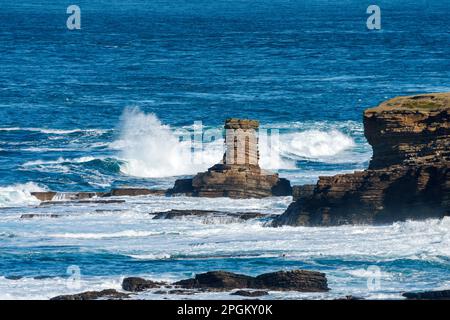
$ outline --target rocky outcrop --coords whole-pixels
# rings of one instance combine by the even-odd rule
[[[387,223],[409,219],[439,218],[450,214],[450,93],[441,93],[395,98],[383,103],[378,107],[366,110],[364,114],[365,136],[373,148],[373,157],[367,170],[350,174],[342,174],[330,177],[320,177],[318,182],[314,187],[294,188],[294,201],[283,214],[274,220],[273,226],[292,225],[301,225],[305,226],[318,225],[364,224]]]
[[[276,215],[272,215],[255,212],[228,212],[208,210],[170,210],[170,211],[150,213],[154,215],[153,219],[174,219],[188,217],[214,218],[228,218],[233,220],[240,220],[245,221],[250,219],[265,218],[272,218]]]
[[[434,291],[414,292],[406,292],[401,295],[405,297],[406,298],[412,300],[450,300],[450,290],[441,290],[439,291]]]
[[[280,291],[320,292],[328,291],[327,280],[325,274],[318,272],[302,270],[294,270],[292,271],[281,271],[263,274],[255,277],[223,271],[213,271],[201,274],[197,274],[195,278],[182,280],[173,284],[174,285],[190,289],[204,289],[222,291],[247,288],[252,289],[262,289]]]
[[[163,196],[165,195],[167,191],[165,190],[156,189],[134,188],[120,188],[116,189],[112,189],[111,191],[104,194],[103,197],[120,196],[139,196],[148,195]]]
[[[185,179],[177,180],[173,188],[168,190],[168,194],[172,195],[181,194],[192,196],[205,197],[257,198],[272,196],[280,196],[291,195],[292,189],[288,180],[281,178],[275,173],[266,172],[259,167],[259,161],[258,140],[256,132],[259,127],[259,123],[254,120],[232,119],[227,119],[225,123],[225,130],[226,134],[225,141],[226,150],[222,162],[213,166],[205,172],[199,173],[191,179]]]
[[[126,291],[133,292],[138,292],[148,290],[154,288],[158,288],[166,284],[159,282],[155,282],[151,280],[147,280],[142,278],[136,277],[128,277],[123,280],[122,285],[122,289]]]
[[[117,290],[111,289],[104,289],[106,290],[98,291],[90,291],[77,294],[69,295],[63,295],[54,297],[49,300],[99,300],[97,299],[115,300],[125,299],[129,298],[129,295],[124,293],[118,292]]]

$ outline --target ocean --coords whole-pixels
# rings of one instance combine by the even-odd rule
[[[261,166],[297,184],[315,183],[320,176],[364,170],[368,165],[373,151],[363,135],[362,111],[394,96],[450,90],[450,30],[448,20],[450,1],[378,1],[382,17],[380,30],[368,30],[366,24],[368,3],[355,0],[336,1],[234,0],[76,1],[81,10],[81,30],[67,30],[67,1],[0,1],[0,299],[48,299],[54,295],[106,288],[120,288],[120,280],[126,276],[141,276],[157,280],[180,280],[201,272],[220,269],[253,275],[287,268],[325,271],[332,291],[321,294],[272,292],[268,299],[330,299],[350,294],[375,299],[400,298],[402,291],[450,288],[450,220],[407,221],[384,226],[298,227],[268,228],[264,219],[241,222],[215,219],[151,220],[151,213],[173,209],[207,209],[281,214],[293,199],[289,197],[244,200],[146,196],[121,198],[125,203],[39,206],[31,191],[104,191],[119,187],[169,188],[179,177],[188,177],[217,163],[223,155],[222,125],[227,117],[258,119],[263,127],[279,133],[276,152],[265,152],[270,144],[261,140]],[[185,136],[195,131],[201,121],[203,130],[216,133],[214,140],[204,136],[199,159],[193,162],[191,142]],[[24,214],[62,214],[60,218],[19,219]],[[231,298],[226,293],[203,293],[185,298]],[[68,277],[74,269],[80,271],[78,286],[70,285]],[[151,292],[139,295],[146,299],[169,298]]]

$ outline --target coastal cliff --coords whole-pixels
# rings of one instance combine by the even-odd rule
[[[368,224],[387,223],[409,219],[439,218],[450,214],[450,93],[437,93],[394,98],[364,112],[364,126],[366,138],[373,148],[373,156],[367,170],[350,174],[341,174],[329,177],[321,177],[315,186],[308,185],[295,187],[293,191],[294,201],[283,214],[274,220],[273,226],[291,225],[296,226],[326,226],[346,224]]]

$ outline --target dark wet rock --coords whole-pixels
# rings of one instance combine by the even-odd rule
[[[214,290],[231,290],[237,288],[248,288],[254,278],[249,276],[223,271],[212,271],[205,273],[196,275],[195,278],[178,281],[173,285],[179,286],[184,288],[195,289],[200,288]]]
[[[54,297],[49,300],[95,300],[100,299],[115,300],[126,299],[130,297],[129,294],[122,293],[117,291],[118,290],[110,289],[105,289],[107,290],[97,291],[90,291],[77,294],[69,295],[63,295]]]
[[[240,220],[246,220],[260,218],[272,218],[276,215],[271,215],[254,212],[227,212],[207,210],[170,210],[170,211],[150,213],[154,215],[153,219],[174,219],[193,216],[198,217],[224,218],[228,218]]]
[[[120,209],[97,209],[96,208],[95,213],[100,213],[100,214],[104,213],[108,213],[117,212],[117,213],[125,211],[126,210]]]
[[[242,289],[246,288],[251,289],[264,289],[280,291],[320,292],[328,291],[327,280],[325,274],[318,272],[302,270],[293,270],[291,271],[281,271],[263,274],[255,277],[223,271],[213,271],[201,274],[197,274],[194,279],[187,279],[174,283],[174,285],[191,289],[200,288],[212,290],[221,290]]]
[[[364,298],[351,295],[347,295],[347,296],[339,298],[334,299],[336,300],[365,300]]]
[[[315,187],[294,187],[294,201],[285,212],[273,221],[273,226],[291,225],[296,226],[326,226],[348,224],[382,224],[413,219],[441,218],[450,215],[450,93],[440,93],[406,97],[399,97],[386,101],[379,106],[365,111],[364,116],[365,135],[373,150],[373,156],[368,169],[350,174],[341,174],[329,177],[320,177]]]
[[[249,297],[257,297],[264,296],[270,294],[266,291],[259,290],[253,291],[243,290],[239,290],[232,293],[231,294],[231,295],[235,295]]]
[[[5,276],[5,279],[10,280],[19,280],[25,277],[21,276],[17,276],[11,275],[13,276]]]
[[[292,194],[292,189],[289,181],[283,178],[279,178],[278,174],[262,170],[259,165],[259,161],[258,140],[256,132],[259,127],[259,122],[255,120],[237,119],[226,119],[225,126],[226,135],[225,139],[226,151],[221,162],[208,169],[208,171],[199,173],[191,179],[181,179],[176,181],[174,187],[168,190],[168,195],[175,195],[179,194],[202,197],[258,198],[273,196],[286,196]]]
[[[294,270],[290,271],[278,271],[276,272],[263,274],[256,277],[255,282],[255,288],[275,290],[287,290],[309,292],[321,292],[328,291],[327,280],[325,274],[319,272],[303,270]]]
[[[149,289],[158,288],[165,284],[166,283],[156,282],[137,277],[128,277],[123,280],[122,285],[123,290],[131,292],[137,292],[144,291]]]
[[[166,194],[167,190],[146,189],[144,188],[116,188],[118,189],[113,189],[109,192],[104,194],[103,196],[105,197],[118,196],[133,196],[154,195],[163,196]]]
[[[22,214],[20,218],[21,219],[25,219],[42,218],[58,218],[62,216],[58,214]]]
[[[174,289],[172,290],[159,290],[152,293],[157,294],[165,295],[167,294],[176,295],[193,295],[199,292],[199,291],[188,290],[178,289]]]
[[[33,279],[38,280],[42,280],[55,278],[57,276],[44,275],[41,275],[33,277]]]
[[[406,292],[401,295],[405,297],[406,298],[412,300],[450,300],[450,290],[441,290],[439,291],[434,291],[414,292]]]

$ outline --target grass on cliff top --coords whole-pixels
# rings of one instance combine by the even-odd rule
[[[450,109],[450,92],[445,93],[436,93],[420,95],[395,97],[382,103],[377,107],[368,109],[365,111],[370,112],[376,112],[398,110],[407,110],[428,111],[444,109]]]

